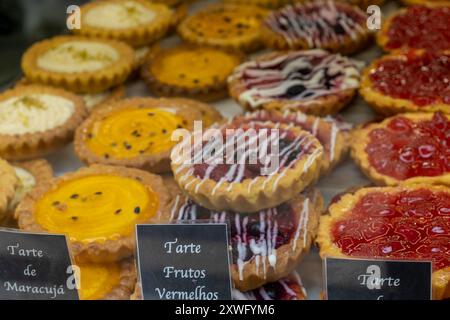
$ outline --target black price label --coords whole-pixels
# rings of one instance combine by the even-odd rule
[[[349,259],[326,258],[324,265],[326,295],[329,300],[430,300],[432,295],[432,263],[419,261],[377,260]]]
[[[137,240],[138,262],[142,291],[144,299],[153,300],[231,300],[231,287],[228,237],[227,224],[170,224],[168,225],[137,225]]]
[[[66,237],[62,235],[39,234],[5,230],[0,230],[0,299],[41,300],[71,300],[78,299],[78,295],[75,276],[68,249]]]

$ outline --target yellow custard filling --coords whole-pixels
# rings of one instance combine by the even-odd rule
[[[115,288],[120,282],[120,263],[105,263],[101,264],[95,263],[87,263],[79,264],[76,265],[80,268],[80,284],[79,295],[81,300],[99,300],[103,298]]]
[[[126,159],[132,158],[144,154],[152,154],[164,152],[170,150],[177,142],[171,140],[171,135],[174,130],[187,127],[187,121],[177,114],[175,110],[160,108],[137,109],[125,109],[119,110],[110,114],[105,118],[94,123],[86,136],[88,148],[94,153],[105,158]]]
[[[160,82],[172,85],[176,85],[184,87],[193,88],[204,85],[210,85],[216,83],[225,81],[239,63],[239,59],[235,56],[219,50],[206,48],[191,48],[184,50],[175,47],[172,51],[167,51],[156,63],[152,63],[151,68],[151,72]]]
[[[35,218],[37,223],[49,232],[66,234],[73,241],[86,242],[103,241],[129,235],[133,232],[135,224],[147,221],[156,214],[159,204],[159,200],[156,194],[140,182],[131,178],[111,175],[93,175],[62,182],[54,190],[47,192],[35,205]]]

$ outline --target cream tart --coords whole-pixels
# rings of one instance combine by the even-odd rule
[[[165,222],[169,219],[167,204],[166,189],[160,177],[140,170],[116,166],[93,165],[51,180],[36,187],[26,195],[19,205],[15,213],[20,230],[64,234],[68,237],[71,251],[78,262],[94,262],[99,263],[119,261],[132,255],[135,247],[134,228],[136,224],[160,222]]]
[[[386,119],[380,123],[369,124],[353,133],[352,150],[352,156],[356,162],[372,181],[382,185],[396,185],[404,183],[421,183],[450,185],[450,115],[439,113],[410,113],[400,114]]]
[[[426,184],[414,184],[395,187],[371,188],[364,188],[357,191],[343,196],[329,207],[329,214],[321,217],[317,241],[320,247],[320,256],[325,257],[357,257],[381,259],[416,260],[432,261],[433,271],[432,279],[433,299],[450,299],[450,188],[442,186],[433,186]]]
[[[275,300],[273,301],[288,300],[306,300],[307,296],[306,291],[299,276],[295,271],[289,275],[275,282],[269,283],[250,291],[244,292],[234,289],[232,295],[234,300],[251,300],[262,301],[266,300],[268,301]]]
[[[322,164],[323,148],[319,141],[311,134],[296,127],[265,122],[231,123],[213,126],[208,130],[204,131],[201,137],[186,136],[172,151],[171,158],[171,164],[174,177],[181,189],[200,205],[215,210],[229,210],[249,212],[254,212],[276,206],[293,198],[310,184],[318,178]]]
[[[350,130],[352,127],[350,124],[331,117],[322,118],[308,115],[298,111],[294,112],[286,111],[282,113],[274,110],[271,111],[261,110],[233,118],[233,123],[242,123],[259,121],[260,122],[265,122],[269,121],[274,123],[289,124],[300,128],[313,134],[320,142],[324,149],[324,158],[322,164],[322,172],[327,173],[339,163],[346,155],[349,149],[350,143]]]
[[[22,57],[22,69],[29,82],[61,87],[77,93],[99,93],[124,82],[132,71],[134,64],[134,50],[126,44],[117,41],[102,39],[96,39],[77,36],[59,36],[38,42],[29,48]],[[102,3],[101,0],[95,3]]]
[[[77,96],[64,90],[35,85],[23,86],[0,93],[0,156],[9,160],[24,160],[34,158],[48,154],[70,142],[76,127],[81,123],[87,112],[83,100]]]
[[[283,50],[310,49],[316,48],[325,49],[332,52],[338,52],[344,54],[350,54],[360,50],[366,46],[370,38],[370,32],[366,26],[367,16],[363,11],[358,8],[342,2],[337,2],[330,0],[314,0],[287,6],[277,11],[272,12],[264,21],[262,33],[265,44],[272,49]]]
[[[178,129],[192,130],[195,120],[201,121],[203,116],[201,108],[208,108],[198,102],[186,99],[178,99],[130,98],[113,103],[93,114],[77,129],[75,137],[75,150],[80,159],[89,164],[97,163],[133,167],[157,173],[170,172],[170,165],[169,161],[170,151],[177,141],[172,139],[172,133]]]
[[[0,221],[1,225],[5,227],[16,228],[17,226],[16,222],[14,219],[14,211],[20,202],[32,188],[49,180],[53,177],[53,170],[50,164],[44,159],[35,160],[20,162],[15,162],[11,164],[13,167],[16,175],[18,179],[18,183],[15,192],[14,196],[8,205],[8,214]]]
[[[204,101],[214,101],[227,97],[227,78],[242,61],[241,54],[221,50],[213,47],[203,46],[196,46],[183,44],[170,48],[165,49],[155,48],[148,54],[146,62],[142,68],[142,77],[152,92],[160,96],[169,96],[188,97]]]
[[[356,61],[337,54],[331,54],[318,48],[314,50],[286,52],[276,52],[265,54],[243,64],[236,69],[228,80],[230,95],[248,110],[262,109],[292,110],[317,115],[326,115],[336,113],[352,100],[359,86],[360,72],[360,63]]]
[[[232,262],[231,269],[233,282],[236,289],[242,291],[254,290],[268,283],[277,281],[285,277],[296,268],[302,257],[308,252],[315,237],[319,219],[322,209],[322,199],[320,193],[315,190],[309,190],[305,193],[296,195],[292,200],[272,208],[261,210],[255,213],[247,213],[228,211],[216,211],[207,209],[189,199],[176,203],[177,207],[172,209],[172,216],[174,221],[187,221],[201,219],[209,220],[213,223],[219,223],[230,222],[230,235],[232,251]]]
[[[380,47],[387,51],[410,49],[423,49],[433,51],[450,50],[450,33],[448,29],[448,25],[450,20],[450,0],[445,4],[428,4],[413,6],[399,10],[393,15],[389,17],[383,25],[381,30],[377,34],[377,41]]]
[[[154,3],[143,0],[106,0],[102,1],[94,1],[81,6],[81,28],[72,30],[77,34],[84,36],[95,38],[104,38],[122,41],[134,47],[140,47],[151,44],[164,36],[172,25],[175,18],[175,11],[164,4]]]
[[[376,60],[364,71],[361,82],[360,94],[376,111],[384,115],[407,112],[434,112],[439,111],[450,114],[450,91],[449,87],[450,75],[450,52],[437,52],[409,51],[404,53],[396,53],[384,56]]]
[[[0,222],[6,219],[8,215],[9,207],[10,203],[14,198],[16,189],[19,184],[19,179],[17,176],[13,166],[12,166],[6,161],[0,158]]]
[[[81,262],[76,262],[76,265],[79,269],[80,290],[78,290],[79,296],[81,300],[129,300],[131,295],[133,292],[137,277],[134,263],[134,259],[129,258],[116,262],[103,263]]]
[[[267,16],[268,11],[259,7],[248,5],[240,5],[217,3],[208,6],[187,17],[178,27],[178,33],[183,40],[189,43],[200,45],[207,45],[229,50],[247,52],[252,52],[262,48],[262,39],[261,28],[262,20]]]

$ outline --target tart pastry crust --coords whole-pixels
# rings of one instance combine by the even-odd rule
[[[87,112],[83,100],[79,97],[62,89],[33,85],[28,86],[21,86],[6,91],[0,94],[0,155],[9,160],[24,160],[36,158],[50,153],[71,141],[76,127],[81,123]],[[2,111],[3,107],[8,109]]]
[[[323,148],[318,140],[311,134],[298,128],[285,125],[274,124],[270,122],[262,123],[255,122],[238,125],[230,123],[217,127],[223,135],[231,129],[237,130],[231,140],[239,142],[245,135],[254,133],[256,138],[245,140],[245,144],[239,147],[245,149],[245,160],[242,154],[239,161],[228,164],[224,160],[218,165],[196,160],[203,154],[203,149],[208,150],[213,149],[217,150],[229,159],[231,155],[228,150],[221,149],[221,141],[214,139],[206,148],[204,142],[190,144],[191,140],[187,138],[174,147],[171,156],[171,164],[175,179],[179,185],[191,198],[204,207],[214,210],[228,210],[248,212],[253,212],[272,207],[289,200],[304,189],[311,183],[316,180],[322,166]],[[277,164],[272,157],[265,164],[255,168],[249,166],[250,161],[249,154],[267,154],[269,143],[259,138],[263,132],[267,132],[267,138],[278,133],[278,144],[283,146],[279,147],[279,153],[274,152],[273,156],[279,160]],[[251,145],[249,141],[256,141],[257,146]],[[237,156],[237,151],[233,149],[233,158]],[[195,152],[185,152],[188,149]]]
[[[234,300],[307,300],[307,294],[299,275],[295,271],[289,275],[275,282],[269,283],[259,288],[246,292],[242,292],[238,290],[234,289],[232,294]]]
[[[94,39],[77,36],[58,36],[53,38],[36,43],[27,50],[22,58],[22,69],[27,79],[32,82],[63,88],[78,93],[99,93],[124,82],[132,71],[134,64],[134,52],[132,48],[121,42],[103,39]]]
[[[228,211],[210,211],[189,200],[176,203],[177,209],[172,208],[174,219],[180,221],[202,219],[211,219],[215,224],[229,220],[231,224],[231,241],[233,249],[233,262],[231,266],[232,280],[237,289],[244,292],[258,288],[267,283],[274,282],[286,276],[294,270],[303,256],[308,252],[316,234],[323,201],[319,191],[312,189],[297,196],[290,201],[273,208],[262,210],[256,213],[240,213]]]
[[[450,171],[443,169],[444,173],[438,175],[434,174],[429,176],[422,175],[418,175],[403,179],[380,172],[372,164],[369,157],[368,148],[373,148],[373,143],[377,144],[382,141],[387,146],[392,148],[400,142],[386,141],[388,139],[384,133],[389,132],[399,140],[403,134],[403,142],[407,147],[401,146],[400,153],[395,160],[400,161],[410,170],[423,164],[426,165],[434,154],[444,157],[443,161],[446,162],[445,157],[445,138],[440,138],[431,133],[425,128],[418,127],[416,123],[430,122],[429,128],[433,126],[432,120],[435,120],[434,125],[438,126],[440,123],[444,126],[441,130],[443,136],[446,127],[450,131],[450,119],[449,115],[428,113],[407,113],[384,119],[381,123],[373,123],[354,131],[352,134],[353,139],[351,153],[352,157],[366,175],[373,181],[379,185],[385,185],[394,186],[400,184],[424,183],[431,184],[439,184],[450,185]],[[391,160],[392,155],[387,153],[384,149],[376,150],[375,155],[382,153],[386,157],[385,161]],[[431,136],[434,140],[433,144],[428,144],[430,140],[426,141],[422,138]],[[404,170],[397,166],[395,170],[397,175]],[[430,167],[424,171],[435,172],[436,168]],[[388,163],[384,166],[396,166],[396,163]],[[419,157],[422,160],[420,164],[415,157]],[[378,131],[381,136],[374,136]],[[415,138],[419,133],[422,137]],[[421,140],[423,145],[417,145]]]
[[[217,3],[210,5],[183,20],[178,27],[178,32],[181,38],[187,42],[199,45],[208,45],[224,49],[249,53],[260,49],[262,45],[261,28],[262,21],[268,13],[268,11],[260,7],[248,5],[238,5]]]
[[[4,220],[6,216],[9,209],[9,205],[10,201],[14,198],[16,188],[19,182],[18,178],[13,167],[6,161],[0,158],[0,220]]]
[[[132,227],[138,223],[155,223],[168,221],[169,217],[167,206],[167,191],[160,177],[141,170],[115,166],[93,165],[73,173],[69,173],[41,184],[28,193],[19,205],[15,213],[20,229],[30,231],[61,233],[66,233],[69,238],[69,242],[72,253],[79,262],[93,262],[98,263],[119,261],[132,255],[135,247],[135,237]],[[131,205],[124,202],[122,208],[114,208],[110,204],[111,199],[102,200],[101,197],[118,197],[123,203],[125,194],[129,197],[142,197],[141,201],[145,207],[136,207],[129,212],[123,208]],[[78,182],[89,188],[88,192],[92,191],[93,195],[70,194]],[[96,212],[88,215],[83,208],[77,213],[74,209],[86,207],[86,201],[97,207]],[[114,193],[105,193],[102,189],[94,193],[93,189],[100,188],[102,184],[116,188]],[[85,225],[94,223],[102,225],[102,230],[87,229]],[[119,219],[126,220],[119,224],[105,223],[109,219]],[[62,194],[63,199],[53,201],[59,193],[69,192],[67,198]],[[43,209],[47,204],[52,207],[45,210],[45,218],[43,214]],[[100,211],[101,207],[107,210],[111,209],[112,213]],[[135,192],[128,190],[116,190],[120,188],[131,188]],[[138,217],[128,221],[130,214]],[[74,224],[80,221],[82,225],[77,228]],[[104,179],[99,183],[94,183],[95,179]],[[121,186],[120,183],[128,183],[128,186]],[[66,190],[68,185],[70,190]]]
[[[334,257],[348,257],[338,246],[333,238],[333,230],[337,223],[345,221],[358,204],[361,199],[368,197],[377,203],[381,207],[378,209],[375,204],[369,207],[372,211],[373,219],[384,219],[383,213],[376,213],[372,210],[381,210],[386,207],[382,200],[376,200],[379,194],[395,195],[398,194],[406,194],[409,192],[417,192],[421,190],[425,190],[434,193],[445,193],[450,194],[450,188],[443,186],[434,186],[426,184],[414,184],[395,187],[362,188],[353,193],[346,194],[338,200],[330,205],[328,212],[329,214],[321,217],[318,235],[316,240],[320,247],[320,254],[322,258],[329,256]],[[432,278],[433,299],[446,299],[450,298],[450,268],[448,266],[438,270],[434,270]],[[440,218],[436,217],[436,223],[444,223],[445,231],[439,227],[433,231],[436,235],[442,232],[448,232],[448,221],[445,223],[445,212]],[[415,205],[417,210],[424,210],[424,214],[428,213],[432,210],[429,204],[425,204],[426,207]],[[414,215],[398,218],[398,224],[407,223],[409,218],[414,217]],[[373,221],[375,229],[371,229],[372,235],[367,235],[374,239],[375,233],[384,230],[376,228],[376,223]],[[386,249],[380,257],[383,258],[395,258],[395,255],[391,255]],[[407,235],[403,235],[400,239],[407,243],[411,243]],[[448,207],[444,207],[439,210],[448,210]],[[415,230],[411,230],[410,236],[413,235]],[[369,257],[370,253],[365,253],[364,256]],[[408,256],[402,259],[412,260]],[[354,233],[358,231],[353,227]],[[408,233],[408,228],[403,231]],[[396,245],[393,240],[392,246]],[[389,247],[390,251],[393,248]]]
[[[233,72],[234,68],[242,62],[243,58],[241,54],[205,46],[196,46],[183,44],[172,48],[163,49],[156,47],[148,54],[146,62],[142,68],[142,77],[151,91],[159,96],[189,97],[195,99],[203,101],[215,101],[227,97],[227,78]]]
[[[447,31],[443,30],[442,26],[450,20],[450,2],[429,1],[419,1],[420,6],[404,8],[397,11],[384,22],[381,29],[377,34],[377,44],[385,51],[393,51],[413,49],[424,49],[436,51],[441,50],[450,50],[450,38]],[[419,15],[421,19],[415,19]],[[441,16],[435,14],[440,12]]]
[[[209,107],[198,102],[186,99],[148,98],[129,98],[109,105],[94,113],[77,129],[75,137],[75,152],[81,160],[88,164],[97,163],[132,167],[157,173],[170,172],[170,164],[169,160],[171,149],[177,143],[170,138],[175,129],[183,129],[192,130],[195,120],[202,120],[202,112]],[[210,114],[215,114],[212,110]]]
[[[239,103],[249,110],[253,110],[262,108],[269,110],[287,110],[300,111],[310,114],[323,116],[336,113],[352,100],[359,85],[359,63],[354,60],[335,54],[331,54],[319,49],[314,50],[290,52],[275,52],[262,55],[251,61],[243,64],[236,69],[229,79],[229,87],[230,95]]]
[[[81,281],[80,300],[129,300],[133,292],[136,282],[137,277],[134,259],[128,258],[119,262],[103,263],[82,263],[76,262],[80,270]],[[92,286],[91,282],[95,283]],[[86,292],[86,287],[89,292]],[[85,278],[82,277],[86,274]],[[105,292],[106,287],[108,290]]]
[[[350,133],[351,125],[330,117],[323,118],[307,115],[299,111],[295,112],[291,112],[287,109],[284,113],[274,110],[269,111],[261,110],[252,113],[248,113],[243,116],[237,117],[232,121],[238,123],[242,123],[259,121],[264,122],[269,121],[274,123],[291,124],[311,133],[317,138],[324,148],[324,158],[322,164],[322,173],[325,174],[329,172],[346,156],[350,146]]]
[[[338,52],[344,54],[350,54],[358,51],[366,46],[371,37],[371,33],[366,26],[367,15],[357,7],[341,2],[336,2],[329,0],[315,0],[288,6],[273,12],[265,20],[263,26],[263,40],[268,47],[278,50],[291,50],[321,48],[333,52]]]
[[[409,51],[404,53],[398,52],[386,55],[372,62],[370,66],[363,71],[361,82],[361,86],[359,92],[366,102],[377,112],[383,115],[387,116],[399,113],[412,112],[439,112],[450,113],[450,98],[444,89],[437,89],[434,93],[430,91],[432,85],[445,88],[448,81],[446,77],[450,71],[450,53],[428,53],[421,51]],[[395,94],[389,92],[385,94],[374,86],[373,77],[378,77],[382,82],[381,87],[385,90],[389,90],[402,88],[403,92]],[[426,81],[426,85],[417,85],[419,79],[428,78],[431,76],[433,81]],[[430,69],[440,73],[440,75],[435,77],[429,74]],[[390,68],[394,68],[389,75],[386,68],[386,63]],[[413,68],[414,74],[406,73],[409,69],[407,68]],[[411,99],[399,97],[406,95],[410,95]],[[389,79],[396,82],[385,84]],[[417,100],[421,100],[419,105]],[[395,73],[396,77],[392,77]],[[416,98],[416,100],[410,100]]]
[[[88,37],[95,38],[102,38],[122,41],[134,47],[140,47],[151,44],[163,37],[174,23],[175,17],[175,11],[164,4],[151,2],[143,0],[105,0],[91,2],[81,7],[81,28],[72,30],[77,34]]]

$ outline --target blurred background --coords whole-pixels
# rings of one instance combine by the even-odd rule
[[[69,5],[79,5],[88,1],[86,0],[0,0],[0,89],[4,88],[20,76],[20,61],[22,52],[32,43],[36,41],[47,37],[65,32],[66,22],[66,10]]]

